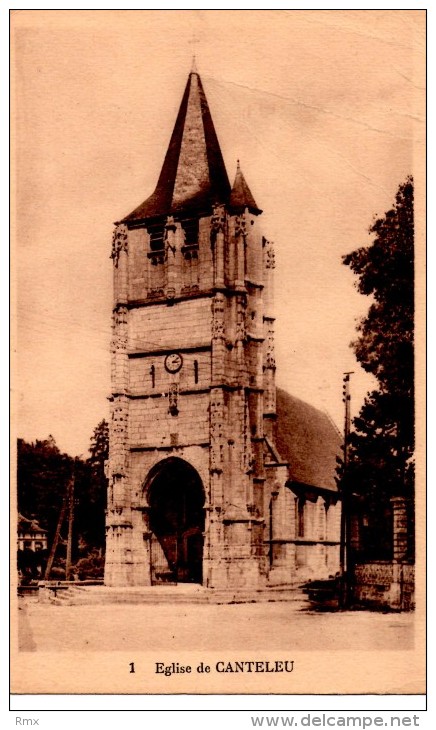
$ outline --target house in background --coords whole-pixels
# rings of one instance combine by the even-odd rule
[[[20,582],[23,585],[36,579],[40,579],[43,574],[43,567],[46,561],[48,542],[48,531],[41,527],[36,519],[29,519],[18,513],[17,560],[17,564]]]
[[[29,550],[36,552],[43,550],[47,550],[48,546],[48,531],[40,526],[37,520],[33,519],[28,519],[19,513],[18,518],[18,550]]]

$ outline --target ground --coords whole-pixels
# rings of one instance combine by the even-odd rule
[[[121,651],[186,650],[252,650],[267,649],[272,651],[285,649],[326,651],[339,650],[408,650],[414,647],[414,615],[360,611],[319,613],[301,608],[298,603],[250,603],[231,605],[149,604],[79,605],[75,606],[42,604],[26,597],[19,600],[19,644],[21,651]]]

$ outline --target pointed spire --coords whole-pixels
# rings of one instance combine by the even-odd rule
[[[247,208],[256,215],[262,212],[257,206],[253,196],[246,182],[241,169],[239,159],[237,161],[237,166],[235,178],[230,196],[230,207],[236,211],[241,211]]]
[[[195,73],[198,74],[198,72],[196,62],[196,58],[195,53],[192,58],[191,73]]]
[[[200,77],[193,64],[193,69],[190,73],[164,162],[155,191],[148,199],[123,220],[127,222],[162,216],[184,211],[208,210],[216,203],[228,203],[230,191],[230,185],[205,94]]]

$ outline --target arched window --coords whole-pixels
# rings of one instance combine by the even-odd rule
[[[299,497],[297,504],[297,537],[304,537],[305,531],[305,498]]]
[[[181,219],[181,224],[184,236],[184,242],[181,249],[183,258],[182,263],[182,293],[191,293],[199,289],[199,270],[198,261],[199,239],[199,218]]]
[[[147,255],[154,267],[164,263],[164,222],[160,221],[147,227],[150,241],[150,249]]]
[[[196,360],[194,360],[194,380],[197,385],[199,378],[199,368],[198,361]]]
[[[159,223],[153,226],[149,226],[148,230],[150,237],[150,250],[153,252],[160,251],[164,249],[164,228],[163,223]]]
[[[185,246],[198,246],[199,222],[199,218],[193,218],[189,219],[181,220],[181,224],[184,232],[184,239]]]
[[[330,502],[326,501],[324,503],[324,509],[325,513],[324,518],[324,522],[325,530],[324,539],[329,539],[330,535],[330,524],[332,512],[329,513]]]
[[[154,364],[152,364],[150,370],[151,379],[152,387],[153,389],[155,386],[155,368]]]

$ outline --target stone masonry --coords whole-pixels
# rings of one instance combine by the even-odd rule
[[[112,248],[114,289],[109,477],[105,584],[115,586],[150,585],[159,575],[181,580],[198,580],[209,588],[234,590],[261,587],[268,582],[289,582],[291,567],[298,560],[334,568],[335,559],[329,550],[326,503],[320,498],[313,516],[316,535],[326,543],[319,552],[303,556],[294,530],[298,519],[297,497],[286,487],[289,465],[281,460],[274,445],[276,406],[273,297],[274,247],[261,233],[258,208],[238,166],[234,187],[230,188],[200,78],[194,71],[189,78],[158,185],[152,196],[115,227]]]

